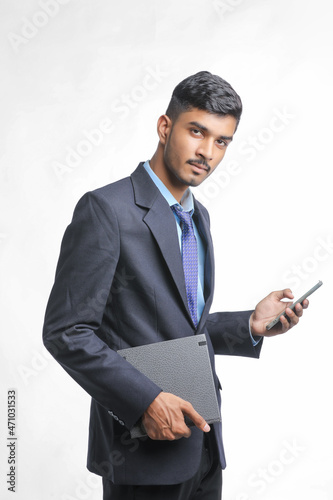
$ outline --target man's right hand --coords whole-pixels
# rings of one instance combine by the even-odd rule
[[[170,393],[161,392],[150,405],[144,413],[142,418],[142,422],[149,437],[154,440],[175,440],[184,437],[188,438],[191,434],[190,428],[185,424],[184,415],[188,416],[195,425],[204,432],[210,432],[210,427],[206,422],[194,409],[190,403]]]

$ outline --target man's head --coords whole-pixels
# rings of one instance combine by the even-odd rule
[[[242,110],[242,104],[239,96],[225,80],[206,71],[203,71],[187,78],[177,85],[174,91],[166,113],[159,118],[157,128],[159,139],[158,147],[150,162],[151,167],[178,201],[189,186],[198,186],[211,174],[222,160],[237,128]]]
[[[217,75],[214,75],[207,71],[202,71],[188,77],[179,83],[174,90],[170,102],[166,111],[166,115],[171,119],[173,123],[177,120],[180,114],[195,108],[204,111],[221,116],[229,115],[235,117],[238,126],[242,111],[242,103],[240,97],[234,90],[229,83]]]

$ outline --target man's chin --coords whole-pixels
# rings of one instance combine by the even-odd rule
[[[197,187],[204,181],[202,180],[192,180],[189,184],[188,182],[188,186],[191,187]]]
[[[195,175],[191,176],[188,182],[188,185],[192,187],[196,187],[200,185],[205,180],[207,176],[199,175]]]
[[[183,177],[178,177],[178,180],[183,184],[189,187],[196,187],[200,185],[206,178],[208,176],[204,175],[191,174]]]

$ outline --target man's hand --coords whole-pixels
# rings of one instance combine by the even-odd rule
[[[289,308],[293,302],[280,302],[283,298],[293,299],[294,297],[290,289],[283,289],[285,290],[276,291],[271,293],[261,301],[257,305],[250,319],[250,326],[252,335],[259,336],[273,336],[287,332],[289,330],[298,323],[299,319],[303,314],[303,309],[307,309],[309,302],[306,298],[302,304],[296,304],[294,311]],[[267,331],[265,326],[270,322],[284,310],[289,319],[281,315],[280,321],[271,330]]]
[[[196,426],[204,432],[208,432],[210,428],[206,422],[194,409],[190,403],[172,394],[161,392],[150,405],[144,413],[142,419],[143,424],[149,437],[155,440],[175,440],[184,437],[188,438],[191,434],[190,428],[185,424],[184,415],[188,416]]]

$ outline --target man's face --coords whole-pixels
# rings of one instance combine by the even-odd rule
[[[179,187],[184,186],[198,186],[212,173],[224,157],[228,145],[232,140],[237,124],[236,119],[231,115],[222,116],[211,114],[202,110],[194,109],[187,112],[181,113],[176,121],[172,124],[165,142],[164,153],[164,164],[165,172],[170,182],[174,185]]]

